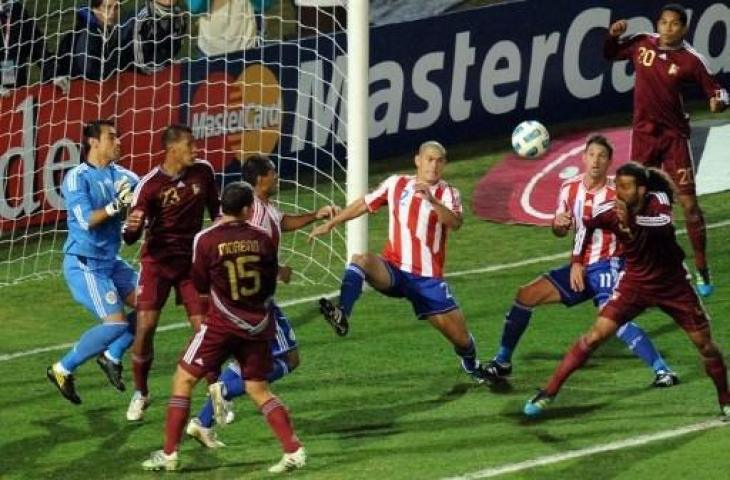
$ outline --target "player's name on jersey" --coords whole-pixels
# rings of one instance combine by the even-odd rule
[[[219,256],[230,255],[242,253],[260,253],[260,245],[258,240],[235,240],[237,241],[226,242],[218,244],[218,248]]]

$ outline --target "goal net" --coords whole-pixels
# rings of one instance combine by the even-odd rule
[[[141,176],[163,160],[160,132],[169,124],[188,124],[193,130],[200,155],[214,166],[221,184],[240,177],[242,162],[252,154],[268,154],[279,168],[280,187],[276,202],[284,213],[298,214],[329,204],[344,205],[349,197],[363,193],[367,181],[366,158],[367,130],[361,126],[350,129],[347,118],[348,70],[354,72],[347,49],[346,7],[304,7],[292,0],[1,0],[0,5],[2,27],[0,117],[0,287],[59,273],[66,232],[66,214],[60,188],[65,171],[82,161],[81,134],[84,123],[99,118],[114,120],[122,142],[121,163]],[[343,229],[309,244],[306,230],[282,236],[280,262],[294,267],[294,282],[305,288],[335,285],[347,257],[347,235]],[[361,156],[358,165],[351,162],[348,178],[348,129],[361,135],[360,140],[350,140]],[[367,58],[358,67],[367,92]],[[123,251],[124,256],[135,259],[137,247]],[[367,35],[364,46],[355,47],[367,55]],[[367,5],[363,29],[367,32]]]

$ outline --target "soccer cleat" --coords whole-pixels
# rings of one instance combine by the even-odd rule
[[[126,417],[128,421],[142,421],[144,416],[144,412],[146,408],[151,404],[151,400],[149,395],[143,396],[140,391],[135,391],[130,402],[128,409],[126,413]]]
[[[319,303],[320,307],[320,311],[323,315],[325,319],[335,331],[338,336],[343,336],[347,335],[349,328],[348,319],[341,306],[336,306],[329,300],[325,298],[320,298]]]
[[[652,386],[658,388],[666,388],[674,386],[679,383],[679,379],[676,373],[670,371],[662,370],[657,372],[654,381],[652,382]]]
[[[226,420],[227,414],[226,405],[226,401],[224,397],[224,386],[223,382],[215,382],[208,387],[208,390],[213,409],[215,422],[222,426],[227,424]]]
[[[123,367],[121,363],[115,363],[103,353],[97,357],[96,361],[99,366],[106,375],[110,383],[119,391],[125,391],[125,386],[123,382],[122,375]]]
[[[56,369],[55,365],[47,367],[47,377],[52,384],[54,384],[62,395],[73,404],[81,404],[81,399],[75,391],[74,378],[72,374],[66,375]]]
[[[489,361],[485,368],[493,377],[501,378],[506,377],[510,375],[512,371],[512,364],[509,362],[499,362],[496,358]]]
[[[292,453],[285,453],[279,462],[268,469],[269,473],[282,473],[287,472],[304,467],[306,463],[306,454],[304,448],[301,447]]]
[[[499,378],[493,375],[484,365],[478,364],[474,370],[469,371],[465,369],[466,373],[470,375],[473,380],[478,384],[493,383],[498,382]],[[462,367],[463,369],[463,362]]]
[[[527,417],[532,418],[536,418],[540,416],[545,408],[554,400],[554,396],[547,395],[544,390],[539,390],[537,394],[525,403],[523,410],[523,412]]]
[[[730,404],[726,404],[721,406],[721,420],[724,422],[730,422]]]
[[[217,439],[217,435],[213,428],[209,428],[203,427],[199,419],[194,417],[188,424],[186,430],[187,435],[193,438],[206,448],[221,448],[226,446],[225,444]]]
[[[708,297],[712,295],[714,291],[714,286],[711,281],[709,270],[705,269],[697,272],[696,277],[695,287],[697,294],[704,298]]]
[[[179,469],[179,459],[176,451],[169,455],[165,454],[163,450],[158,450],[151,453],[150,458],[146,460],[142,463],[142,469],[149,471],[157,471],[161,470],[170,471],[175,471]]]

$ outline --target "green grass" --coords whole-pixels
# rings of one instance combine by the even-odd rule
[[[690,344],[668,318],[654,311],[639,319],[683,381],[681,386],[666,391],[648,388],[653,374],[613,339],[569,382],[545,420],[528,423],[519,414],[522,403],[545,381],[575,337],[589,326],[596,313],[588,304],[570,310],[557,306],[538,310],[515,358],[515,373],[510,390],[494,392],[472,385],[461,372],[449,345],[428,325],[414,319],[409,304],[366,292],[357,307],[349,337],[337,339],[321,319],[313,302],[286,308],[296,330],[303,361],[300,369],[273,387],[291,410],[298,433],[309,451],[310,463],[296,478],[333,479],[382,478],[439,478],[656,432],[712,418],[716,413],[715,395]],[[41,353],[0,363],[0,424],[5,428],[0,439],[0,476],[4,479],[155,478],[139,470],[139,462],[161,445],[166,401],[174,365],[191,332],[184,328],[157,333],[156,361],[151,380],[154,402],[143,425],[128,425],[124,416],[129,397],[112,390],[92,361],[78,370],[78,390],[85,402],[78,408],[67,403],[44,378],[44,369],[63,352]],[[452,146],[446,177],[461,190],[467,208],[464,228],[450,237],[448,267],[450,272],[518,261],[566,251],[570,245],[541,228],[492,224],[474,218],[469,208],[474,184],[503,154],[493,141]],[[729,466],[727,431],[719,429],[521,472],[510,478],[647,478],[721,478]],[[74,341],[92,322],[91,317],[71,300],[60,276],[2,289],[2,354]],[[212,453],[187,440],[181,450],[184,472],[175,478],[268,478],[264,468],[279,457],[276,442],[246,398],[236,403],[237,421],[219,433],[229,447]],[[556,263],[542,262],[523,267],[456,277],[450,281],[477,339],[482,358],[491,355],[498,342],[504,315],[517,288]],[[709,249],[718,289],[707,303],[719,345],[729,346],[730,226],[710,231]],[[702,198],[709,223],[730,219],[730,194],[724,193]],[[404,157],[375,168],[370,180],[374,185],[393,170],[410,170],[411,158]],[[371,216],[371,249],[380,251],[386,231],[385,215]],[[321,289],[300,282],[296,287],[282,286],[277,296],[284,300],[310,295]],[[171,306],[164,311],[162,325],[184,321],[183,310]],[[203,402],[202,388],[194,396],[194,409]]]

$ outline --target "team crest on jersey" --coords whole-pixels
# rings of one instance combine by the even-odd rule
[[[677,75],[679,68],[676,64],[672,63],[669,68],[668,73],[670,75]]]
[[[197,195],[200,191],[200,185],[196,183],[192,184],[192,190],[194,195]]]
[[[115,292],[113,291],[108,291],[105,295],[105,299],[108,304],[115,304],[117,301],[117,296]]]
[[[179,203],[180,201],[179,195],[176,187],[171,187],[162,191],[162,207],[165,207]]]

